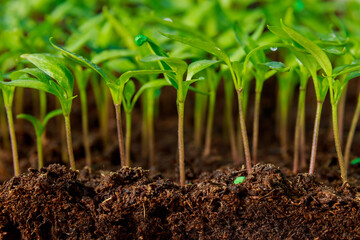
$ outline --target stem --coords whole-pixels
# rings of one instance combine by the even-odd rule
[[[228,127],[229,141],[230,141],[231,153],[233,160],[235,166],[240,165],[240,163],[237,150],[235,133],[232,113],[233,103],[232,105],[233,98],[232,100],[233,94],[233,87],[230,81],[224,81],[225,85],[225,117],[226,123]]]
[[[300,164],[301,168],[305,168],[306,166],[306,151],[305,134],[305,110],[304,112],[305,106],[305,100],[304,103],[302,107],[302,115],[300,129]]]
[[[314,172],[316,156],[317,146],[318,142],[319,130],[321,115],[321,114],[323,103],[322,101],[318,101],[317,104],[317,106],[315,120],[313,135],[312,145],[311,156],[310,161],[309,174],[313,174]]]
[[[12,150],[13,164],[14,168],[14,172],[15,176],[18,176],[20,173],[19,163],[17,147],[15,131],[14,125],[12,112],[11,107],[6,107],[7,116],[8,120],[9,131],[11,144]]]
[[[332,114],[333,126],[335,145],[338,157],[339,164],[340,166],[341,176],[343,183],[346,183],[347,181],[347,176],[342,153],[339,136],[338,127],[337,104],[335,103],[333,104],[332,105]]]
[[[347,139],[345,149],[345,156],[344,158],[346,171],[348,169],[349,165],[349,160],[351,147],[357,124],[359,119],[360,111],[360,94],[359,94],[356,108],[355,112],[353,116],[351,125]]]
[[[212,131],[213,127],[214,117],[215,104],[216,98],[216,93],[213,91],[210,92],[209,101],[209,105],[208,114],[207,118],[208,118],[206,129],[205,145],[204,149],[203,156],[207,156],[210,154],[211,148]]]
[[[42,168],[43,166],[43,158],[42,143],[42,135],[38,135],[40,136],[37,136],[37,144],[38,160],[38,169]]]
[[[39,95],[40,109],[40,113],[39,111],[40,117],[41,122],[44,118],[46,114],[47,103],[46,100],[46,92],[42,91],[39,91]]]
[[[261,94],[262,90],[258,90],[256,91],[255,92],[255,100],[254,113],[253,132],[253,144],[252,149],[253,159],[253,163],[256,164],[258,162],[257,157],[258,142],[259,128],[259,122],[260,108],[260,104]]]
[[[200,149],[202,141],[204,126],[204,117],[206,113],[206,101],[207,97],[201,94],[196,94],[195,97],[194,118],[194,142],[196,147]],[[196,87],[201,89],[201,87],[204,88],[201,84],[203,83],[201,81],[196,83]]]
[[[250,149],[249,146],[247,134],[245,120],[244,121],[244,116],[242,108],[241,93],[241,89],[239,90],[237,89],[238,104],[239,114],[239,119],[242,131],[242,135],[244,148],[246,164],[248,174],[250,174],[252,170],[251,163]]]
[[[178,141],[179,157],[179,161],[180,181],[180,186],[183,187],[185,186],[185,172],[184,153],[184,143],[183,134],[184,106],[184,101],[178,100]],[[177,94],[179,95],[181,92]]]
[[[81,91],[80,92],[81,109],[82,115],[82,122],[83,138],[84,148],[85,152],[86,164],[91,171],[92,160],[91,162],[91,155],[89,137],[88,118],[87,99],[86,92],[87,91],[83,90]]]
[[[148,157],[149,157],[149,129],[148,131],[149,128],[148,123],[149,125],[148,116],[149,112],[148,108],[149,108],[148,104],[149,96],[148,97],[150,88],[148,90],[143,93],[140,98],[141,102],[142,118],[142,123],[141,130],[142,128],[141,135],[141,156],[144,160],[145,159]]]
[[[125,113],[126,117],[126,138],[125,142],[126,146],[126,157],[125,162],[126,166],[130,166],[130,162],[131,148],[131,111],[128,111]]]
[[[345,106],[347,92],[347,88],[348,84],[346,84],[341,95],[340,100],[338,107],[338,120],[339,136],[340,146],[343,146],[343,132],[344,124]]]
[[[148,99],[147,113],[148,131],[148,137],[149,157],[149,161],[150,169],[154,169],[156,167],[155,150],[154,128],[154,117],[155,111],[154,113],[155,105],[155,101],[154,90],[152,89],[147,90],[150,91],[147,95]]]
[[[121,165],[122,167],[125,166],[125,159],[124,146],[123,139],[122,124],[121,113],[120,104],[116,104],[115,106],[116,120],[117,126],[117,130],[119,149]]]
[[[7,136],[8,131],[7,124],[6,115],[5,111],[4,104],[1,104],[0,109],[0,120],[1,128],[2,138],[4,146],[3,146],[5,150],[10,150],[10,144],[9,140]]]
[[[303,108],[305,101],[305,95],[306,93],[305,88],[300,87],[299,92],[299,96],[297,113],[295,129],[294,144],[294,148],[293,167],[293,173],[297,175],[299,164],[299,146],[301,143],[301,135],[300,137],[302,126],[302,121],[304,112],[304,108]]]
[[[70,164],[70,168],[73,170],[76,170],[75,160],[74,157],[72,141],[71,133],[70,116],[68,115],[64,115],[65,123],[66,141],[67,142],[68,156]]]

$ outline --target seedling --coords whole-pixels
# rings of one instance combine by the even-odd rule
[[[243,91],[243,86],[244,82],[242,78],[244,76],[235,75],[233,64],[230,60],[229,56],[212,42],[199,39],[196,38],[184,37],[176,35],[162,33],[164,36],[176,41],[178,41],[196,48],[198,48],[212,54],[217,57],[225,63],[229,68],[232,78],[237,94],[238,101],[239,119],[241,128],[245,154],[246,164],[247,170],[249,174],[251,171],[251,159],[246,128],[243,110],[242,107],[242,96],[241,92]]]
[[[159,62],[160,67],[166,70],[171,69],[174,71],[166,74],[166,79],[177,91],[178,124],[178,144],[179,158],[180,180],[180,185],[185,187],[185,168],[184,143],[183,132],[184,110],[184,106],[188,90],[191,84],[196,82],[200,79],[193,79],[193,76],[197,73],[213,65],[218,61],[200,60],[192,63],[188,66],[186,62],[180,59],[176,58],[172,58],[168,57],[164,50],[158,46],[150,39],[143,35],[138,35],[135,40],[137,44],[141,46],[146,42],[151,50],[158,55],[149,56],[142,61],[147,62]],[[186,80],[183,80],[183,76],[187,71]]]
[[[46,126],[49,120],[54,117],[62,114],[62,110],[61,109],[57,109],[52,111],[45,115],[44,119],[42,121],[29,114],[21,114],[17,115],[18,120],[19,119],[25,119],[32,123],[33,126],[35,131],[37,144],[38,160],[38,169],[42,168],[44,165],[43,158],[42,141],[42,137]]]
[[[129,71],[121,75],[119,83],[120,85],[125,86],[123,92],[124,90],[123,97],[123,106],[125,111],[126,117],[126,137],[125,141],[126,161],[125,159],[126,166],[130,166],[130,161],[131,139],[131,115],[135,105],[137,101],[141,95],[144,91],[150,88],[160,88],[164,86],[168,86],[170,85],[167,81],[163,80],[155,80],[145,83],[136,93],[135,83],[129,79],[135,77],[140,77],[146,75],[154,74],[154,75],[158,74],[165,73],[164,71],[160,70],[139,70],[137,71]]]
[[[26,59],[38,68],[26,68],[22,70],[16,71],[11,74],[12,81],[8,82],[2,82],[1,85],[6,86],[29,88],[31,88],[47,92],[56,96],[60,103],[65,122],[66,136],[70,166],[74,170],[76,169],[71,136],[70,115],[71,108],[73,97],[73,87],[74,79],[69,69],[63,63],[62,59],[45,54],[25,54],[21,57]]]
[[[0,87],[2,91],[3,99],[7,116],[8,120],[9,133],[10,137],[12,152],[14,171],[14,175],[16,176],[20,174],[20,170],[19,163],[17,146],[16,139],[14,124],[13,117],[12,109],[15,87],[11,86],[3,85],[8,82],[3,82],[3,76],[0,72]]]
[[[234,181],[234,184],[238,185],[239,184],[244,182],[246,177],[244,176],[239,176],[241,177],[237,177]]]

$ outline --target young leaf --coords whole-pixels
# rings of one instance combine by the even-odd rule
[[[328,76],[332,76],[332,65],[328,57],[319,46],[318,46],[308,39],[304,37],[300,34],[291,28],[284,25],[282,21],[281,22],[281,26],[282,28],[288,35],[290,37],[296,42],[306,49],[317,61],[321,67]]]
[[[129,80],[125,86],[124,91],[124,100],[126,101],[127,105],[130,105],[131,101],[132,98],[135,93],[135,91],[136,91],[134,82],[130,80],[130,82]]]
[[[100,67],[81,56],[80,56],[61,47],[53,43],[52,40],[54,38],[50,38],[49,40],[52,46],[62,52],[63,55],[73,61],[80,64],[80,65],[91,68],[101,76],[102,76],[107,83],[111,83],[114,79],[111,79]]]
[[[191,80],[194,75],[199,72],[211,66],[220,61],[214,60],[201,60],[193,62],[188,66],[188,68],[187,74],[186,81]]]
[[[57,109],[55,110],[50,111],[45,117],[44,117],[42,125],[45,127],[49,120],[54,117],[62,114],[62,110],[61,109]]]
[[[178,41],[196,48],[198,48],[205,51],[210,53],[216,56],[221,60],[222,60],[226,63],[230,62],[228,55],[224,52],[212,42],[204,41],[196,38],[184,37],[176,35],[161,33],[163,35],[173,40]]]
[[[74,80],[72,75],[70,71],[58,58],[50,56],[43,54],[24,54],[20,57],[27,59],[42,71],[57,81],[57,82],[65,91],[68,96],[72,96],[73,90],[73,86]]]
[[[102,53],[97,54],[92,58],[92,62],[95,64],[98,64],[102,62],[106,61],[110,59],[126,57],[133,56],[134,56],[138,53],[136,51],[124,49],[114,49],[110,50],[106,50],[101,52]]]
[[[285,63],[273,61],[272,62],[260,63],[258,64],[265,66],[266,66],[270,69],[275,70],[279,72],[285,72],[290,70],[290,67],[287,67],[283,64]]]

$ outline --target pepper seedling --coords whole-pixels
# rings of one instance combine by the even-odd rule
[[[45,116],[42,121],[29,114],[21,114],[17,115],[18,120],[19,119],[24,119],[30,121],[33,126],[35,131],[37,144],[38,160],[38,169],[42,168],[44,165],[43,159],[42,142],[42,136],[44,132],[46,126],[49,120],[54,117],[62,114],[62,110],[61,109],[57,109],[52,111],[45,115]]]
[[[15,87],[11,86],[4,85],[3,75],[0,72],[0,87],[2,91],[3,99],[7,116],[8,122],[9,132],[11,144],[13,161],[14,171],[14,175],[17,176],[20,174],[20,170],[19,163],[17,147],[15,131],[12,109]]]
[[[137,101],[141,95],[144,91],[150,88],[160,88],[164,86],[168,86],[170,85],[167,81],[163,80],[153,80],[143,84],[140,89],[136,93],[135,83],[129,79],[139,77],[146,75],[155,75],[163,73],[166,73],[166,71],[160,70],[138,70],[136,71],[129,71],[121,75],[119,83],[123,86],[125,86],[123,92],[123,107],[125,111],[126,119],[126,130],[125,149],[126,153],[125,158],[126,166],[130,166],[131,137],[131,118],[132,112]]]
[[[225,63],[228,67],[230,71],[234,86],[236,90],[238,102],[239,120],[241,128],[244,149],[247,169],[248,173],[252,172],[251,171],[251,161],[250,150],[248,140],[247,133],[242,105],[242,94],[244,83],[242,76],[236,75],[234,70],[233,63],[225,52],[218,47],[212,42],[202,40],[197,38],[185,37],[171,34],[161,33],[163,35],[168,38],[191,46],[205,51],[217,57]]]
[[[7,82],[3,82],[0,84],[7,86],[31,88],[47,92],[56,96],[60,103],[65,122],[66,136],[70,166],[74,170],[76,169],[74,156],[71,136],[70,115],[72,101],[75,97],[73,95],[73,89],[74,79],[69,69],[64,64],[60,58],[44,54],[23,54],[21,57],[26,59],[38,68],[27,68],[13,72],[10,76],[13,81]]]

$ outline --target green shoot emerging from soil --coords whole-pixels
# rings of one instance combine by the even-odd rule
[[[44,119],[42,121],[29,114],[21,114],[17,115],[17,118],[21,119],[25,119],[32,123],[33,126],[35,130],[36,138],[37,142],[38,160],[38,169],[42,168],[44,165],[43,158],[42,141],[42,137],[46,126],[49,120],[54,117],[62,114],[62,110],[61,109],[57,109],[52,111],[45,115]]]
[[[71,108],[73,97],[73,89],[74,79],[69,69],[63,63],[62,59],[44,54],[25,54],[21,56],[26,59],[38,68],[28,68],[14,72],[11,75],[12,82],[4,82],[1,84],[8,86],[31,88],[47,92],[56,96],[60,103],[65,122],[66,137],[68,150],[68,154],[71,168],[75,170],[76,169],[71,136],[70,115]]]

